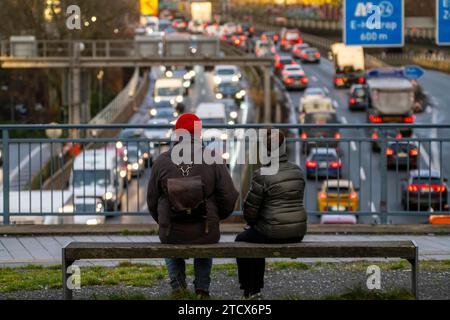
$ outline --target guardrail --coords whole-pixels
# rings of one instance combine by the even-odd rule
[[[153,160],[174,142],[169,139],[171,126],[163,125],[118,125],[34,125],[0,126],[2,133],[4,162],[3,167],[3,186],[0,203],[3,223],[107,223],[112,220],[130,219],[148,215],[146,207],[146,189]],[[307,178],[305,202],[311,223],[317,223],[326,218],[353,219],[361,223],[425,223],[439,221],[440,216],[449,215],[447,179],[450,175],[450,168],[446,160],[450,155],[450,125],[349,124],[317,125],[274,124],[269,126],[279,128],[289,133],[287,141],[290,161],[297,163],[304,171]],[[69,160],[59,159],[63,166],[71,160],[69,178],[61,176],[60,187],[51,186],[47,191],[41,186],[35,190],[12,190],[8,181],[15,164],[10,162],[13,143],[23,146],[49,144],[51,149],[67,147],[73,151]],[[252,141],[249,131],[265,128],[259,124],[205,126],[206,129],[227,130],[227,149],[215,149],[229,153],[225,158],[232,173],[253,174],[242,169],[248,165],[248,159],[240,164],[238,154],[252,155],[250,148]],[[111,138],[9,139],[9,130],[44,130],[50,129],[106,130],[131,129],[140,130],[140,138]],[[40,152],[35,152],[23,170],[33,163],[39,162]],[[241,197],[236,209],[239,215],[244,195],[241,190]],[[439,132],[436,136],[426,136],[429,131]],[[76,152],[76,146],[84,147],[81,153]],[[53,160],[50,169],[52,175],[54,165]],[[242,177],[235,184],[241,186]]]

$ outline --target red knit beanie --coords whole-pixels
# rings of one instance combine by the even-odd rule
[[[181,129],[182,129],[186,130],[192,134],[194,134],[194,124],[196,121],[197,130],[196,134],[200,136],[202,128],[202,123],[200,119],[195,114],[185,113],[179,117],[176,123],[175,128],[176,130]]]

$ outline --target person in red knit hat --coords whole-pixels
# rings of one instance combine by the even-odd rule
[[[226,164],[206,164],[203,160],[198,163],[194,161],[195,155],[200,155],[203,151],[201,140],[202,122],[195,114],[182,114],[175,124],[175,132],[178,138],[183,137],[170,150],[163,153],[157,158],[153,166],[147,192],[147,202],[150,213],[159,225],[159,237],[162,243],[173,244],[209,244],[218,243],[220,239],[219,221],[228,218],[235,209],[235,204],[239,194],[235,188]],[[200,297],[208,297],[211,278],[212,259],[194,257],[194,272],[195,276],[194,285],[196,294]],[[174,293],[187,289],[185,269],[185,260],[181,258],[168,258],[166,260],[171,286]],[[180,147],[184,150],[192,150],[191,154],[180,162],[172,153],[175,149]],[[186,140],[186,132],[190,133]]]

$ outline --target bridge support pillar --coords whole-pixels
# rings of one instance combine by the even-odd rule
[[[264,78],[264,122],[266,123],[270,123],[272,122],[271,101],[272,94],[271,77],[271,72],[269,67],[265,67],[263,68]]]

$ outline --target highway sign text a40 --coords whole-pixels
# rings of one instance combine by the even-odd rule
[[[344,0],[344,38],[343,42],[347,45],[359,45],[367,47],[400,47],[404,45],[404,0]]]

